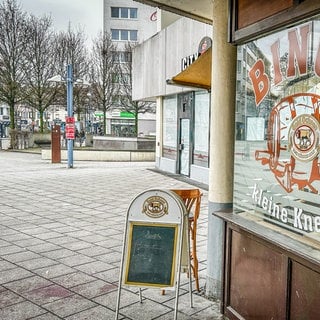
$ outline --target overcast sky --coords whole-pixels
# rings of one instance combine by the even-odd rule
[[[70,22],[72,27],[76,29],[79,27],[84,30],[89,40],[97,36],[97,34],[103,29],[103,0],[17,0],[22,5],[23,10],[34,14],[39,17],[44,14],[51,15],[54,28],[59,31],[66,31]]]

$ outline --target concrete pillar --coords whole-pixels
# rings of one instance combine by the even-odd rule
[[[206,295],[217,300],[222,300],[224,228],[224,223],[212,214],[216,211],[231,211],[233,199],[233,180],[234,146],[235,108],[236,84],[236,47],[228,43],[228,1],[213,0],[213,18],[212,73],[211,108],[210,141],[210,163],[209,178],[208,235]]]

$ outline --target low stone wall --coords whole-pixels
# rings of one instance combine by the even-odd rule
[[[93,148],[101,150],[155,150],[155,137],[150,138],[122,137],[97,136],[96,136],[93,136]]]
[[[1,150],[5,150],[9,149],[10,145],[10,138],[0,138],[0,148]]]
[[[96,150],[89,150],[73,149],[73,161],[99,161],[122,162],[140,162],[155,161],[155,152],[151,151],[129,151]],[[43,160],[51,160],[51,149],[42,149],[41,154]],[[67,160],[67,150],[61,150],[61,160]]]

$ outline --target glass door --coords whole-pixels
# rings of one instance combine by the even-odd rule
[[[184,175],[189,176],[190,160],[190,119],[180,119],[180,133],[179,154],[179,162],[180,174]]]

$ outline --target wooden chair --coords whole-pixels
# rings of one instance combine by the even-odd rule
[[[170,191],[172,191],[181,197],[187,209],[189,225],[188,232],[190,239],[190,251],[191,267],[195,279],[196,289],[198,291],[200,291],[199,285],[198,270],[198,262],[196,246],[197,236],[196,238],[197,232],[197,221],[199,217],[200,211],[200,207],[202,194],[199,189],[174,189]]]

